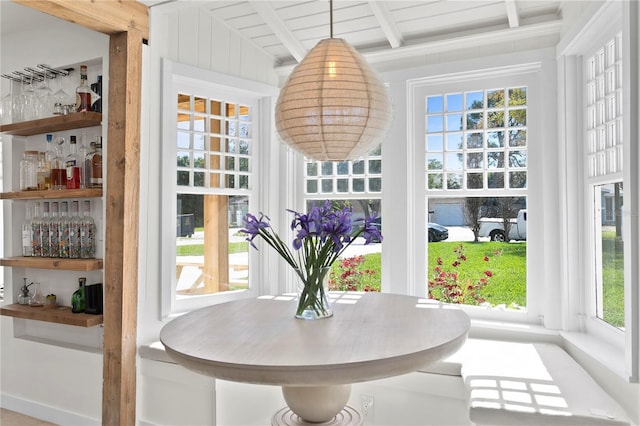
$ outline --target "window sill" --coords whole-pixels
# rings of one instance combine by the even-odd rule
[[[504,340],[513,341],[536,342],[547,342],[551,343],[562,344],[562,340],[558,330],[554,330],[548,329],[540,325],[508,321],[500,321],[472,319],[469,337],[479,339]]]
[[[590,334],[578,332],[569,332],[547,329],[542,326],[522,323],[476,320],[472,320],[469,337],[477,339],[486,339],[531,342],[548,342],[558,344],[564,348],[574,357],[581,364],[586,360],[592,368],[596,368],[601,371],[611,372],[626,382],[631,382],[625,368],[626,363],[624,350],[621,350],[612,344],[597,338]],[[575,353],[580,350],[580,354]]]
[[[149,344],[140,346],[138,350],[138,353],[141,358],[156,361],[168,363],[177,364],[174,360],[172,360],[168,354],[167,354],[163,345],[160,341],[156,341]]]
[[[595,362],[599,368],[606,370],[614,374],[626,382],[631,382],[630,378],[626,371],[626,362],[624,350],[620,350],[613,345],[586,333],[574,332],[561,332],[560,334],[565,343],[565,346],[570,354],[575,357],[574,352],[578,350],[586,357]]]

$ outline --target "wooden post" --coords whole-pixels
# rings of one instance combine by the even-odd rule
[[[136,421],[136,376],[138,265],[139,170],[142,36],[136,29],[110,36],[109,103],[107,150],[107,171],[106,212],[105,223],[108,228],[105,237],[104,279],[105,283],[103,389],[103,403],[102,424],[107,425],[134,425]]]
[[[204,195],[204,216],[205,220],[204,225],[204,243],[205,249],[203,274],[204,272],[204,293],[211,293],[229,290],[229,273],[228,250],[229,239],[228,234],[228,197],[223,195]]]

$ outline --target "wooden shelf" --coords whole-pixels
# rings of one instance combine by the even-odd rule
[[[23,200],[46,199],[56,199],[79,198],[97,198],[102,197],[104,191],[100,188],[91,188],[89,189],[52,190],[34,191],[21,191],[0,193],[0,199],[19,199]]]
[[[19,256],[21,257],[0,258],[0,266],[36,268],[41,269],[63,270],[76,271],[91,271],[103,269],[103,263],[102,259],[70,259],[56,258],[30,257]]]
[[[79,112],[66,115],[57,116],[34,120],[4,125],[0,125],[0,132],[8,135],[27,136],[71,130],[81,128],[99,126],[102,122],[102,114],[94,112]]]
[[[92,327],[103,323],[103,315],[93,315],[82,313],[72,313],[70,307],[60,306],[56,308],[32,307],[27,305],[12,304],[0,307],[0,313],[1,315],[24,319],[49,322],[84,327]]]

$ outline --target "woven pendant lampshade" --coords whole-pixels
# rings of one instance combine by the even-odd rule
[[[388,90],[360,54],[341,38],[328,38],[320,41],[295,68],[281,91],[276,106],[275,121],[280,137],[294,149],[311,159],[326,161],[342,161],[356,159],[365,155],[379,144],[390,126],[392,110]]]

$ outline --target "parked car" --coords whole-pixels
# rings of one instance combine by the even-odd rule
[[[489,237],[491,241],[497,241],[501,242],[513,240],[526,240],[527,236],[527,209],[523,209],[518,212],[517,217],[509,219],[510,223],[508,239],[504,229],[503,218],[481,218],[480,221],[479,237]]]
[[[437,242],[445,240],[448,238],[448,229],[443,226],[436,223],[428,222],[428,242]],[[372,222],[373,225],[381,232],[381,217],[376,217]],[[354,231],[360,230],[363,226],[361,222],[357,222],[354,226]],[[374,242],[380,242],[378,241],[371,241]]]
[[[437,242],[445,240],[448,238],[448,229],[440,224],[429,222],[428,225],[428,242]]]

